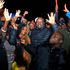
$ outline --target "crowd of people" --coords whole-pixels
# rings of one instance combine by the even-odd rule
[[[70,12],[67,8],[65,3],[64,8],[64,10],[62,10],[66,13],[63,15],[65,15],[68,21],[66,22],[65,18],[63,17],[62,16],[59,20],[58,17],[58,4],[57,0],[56,0],[55,11],[55,13],[51,12],[51,13],[47,15],[49,17],[45,19],[42,17],[38,17],[34,19],[30,20],[30,21],[25,18],[28,13],[29,15],[28,11],[26,11],[22,14],[24,15],[20,15],[21,11],[19,10],[17,10],[15,14],[9,12],[9,10],[7,8],[3,9],[4,3],[5,3],[4,1],[0,1],[0,11],[2,10],[3,13],[0,13],[4,15],[0,16],[0,70],[69,70],[70,68],[69,66],[70,62]]]

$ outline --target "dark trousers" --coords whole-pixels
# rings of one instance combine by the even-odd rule
[[[49,48],[47,47],[40,47],[37,49],[37,53],[36,53],[35,57],[32,58],[32,61],[30,65],[30,69],[28,70],[48,70],[48,64],[49,52]]]
[[[8,70],[8,65],[7,56],[5,48],[1,47],[0,48],[0,70]]]

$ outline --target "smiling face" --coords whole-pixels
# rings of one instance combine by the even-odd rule
[[[44,19],[42,18],[38,18],[36,22],[36,26],[39,28],[43,27],[44,23]]]

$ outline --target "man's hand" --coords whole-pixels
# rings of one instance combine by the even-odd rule
[[[4,5],[5,2],[3,1],[4,0],[0,1],[0,9],[2,9]]]
[[[69,11],[67,8],[66,3],[64,6],[64,10],[62,11],[66,12],[70,12]]]
[[[9,14],[8,8],[7,10],[5,7],[4,12],[4,16],[6,20],[6,21],[10,21],[12,14]]]
[[[49,19],[46,19],[46,23],[47,22],[52,25],[56,24],[55,21],[55,15],[52,11],[49,16],[49,13],[48,16]]]
[[[18,17],[16,18],[20,17],[20,15],[21,11],[19,10],[17,10],[16,13],[15,17]]]

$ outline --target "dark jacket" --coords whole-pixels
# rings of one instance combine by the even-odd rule
[[[31,33],[30,39],[31,37],[31,42],[32,42],[30,46],[25,47],[25,48],[28,52],[32,54],[32,61],[30,65],[30,70],[32,69],[33,70],[47,70],[48,60],[48,49],[49,51],[48,46],[48,40],[51,35],[53,32],[53,31],[57,30],[56,27],[57,26],[54,26],[54,30],[50,29],[48,29],[44,26],[43,28],[39,29],[40,28],[35,28]]]
[[[65,70],[66,58],[66,51],[62,48],[50,48],[49,60],[48,65],[48,70]]]
[[[47,29],[44,25],[44,27],[40,29],[36,27],[35,29],[31,31],[31,37],[30,35],[31,41],[31,45],[29,45],[26,47],[25,48],[29,53],[34,54],[36,53],[36,48],[40,46],[38,45],[45,45],[42,43],[46,42],[47,45],[47,43],[49,38],[54,31],[57,31],[58,28],[57,25],[52,26],[53,29]]]

